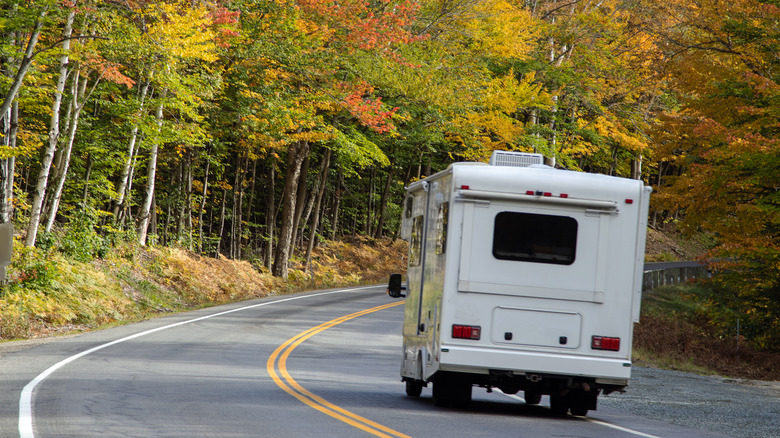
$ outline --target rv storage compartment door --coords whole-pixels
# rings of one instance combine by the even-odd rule
[[[462,292],[485,293],[600,303],[604,302],[608,230],[612,214],[591,214],[584,208],[542,206],[504,201],[492,201],[484,204],[468,202],[464,204],[463,233],[458,288]]]
[[[500,344],[508,344],[533,346],[567,348],[574,349],[580,347],[580,335],[582,323],[582,316],[578,313],[502,307],[496,307],[493,312],[491,335],[491,341]]]

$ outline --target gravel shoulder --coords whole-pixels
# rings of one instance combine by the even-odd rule
[[[753,438],[757,437],[780,438],[780,382],[771,382],[698,375],[690,373],[641,367],[634,367],[629,386],[625,393],[599,397],[599,405],[627,411],[635,415],[682,426],[705,430],[736,437]]]

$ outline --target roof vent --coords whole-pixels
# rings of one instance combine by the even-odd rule
[[[490,165],[495,166],[526,167],[538,164],[544,164],[544,158],[542,154],[536,154],[519,152],[494,150],[492,154],[489,163]]]

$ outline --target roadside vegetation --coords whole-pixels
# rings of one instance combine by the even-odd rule
[[[391,272],[405,272],[407,245],[401,240],[356,237],[341,241],[325,241],[314,249],[310,269],[304,269],[304,258],[294,253],[287,280],[273,276],[263,264],[250,261],[205,257],[185,249],[172,247],[152,248],[122,241],[104,252],[103,257],[80,261],[69,250],[69,244],[56,244],[45,249],[17,246],[13,264],[9,271],[9,282],[0,294],[0,340],[26,339],[80,332],[213,305],[311,289],[383,283]],[[711,282],[660,288],[645,294],[640,323],[635,326],[634,360],[637,365],[657,367],[738,378],[780,381],[780,353],[768,343],[777,338],[768,331],[769,321],[739,312],[728,305],[735,295]],[[673,259],[673,255],[691,257],[706,249],[705,239],[681,240],[675,232],[649,230],[647,260],[658,261]]]
[[[731,293],[709,282],[686,285],[666,286],[645,294],[640,321],[635,327],[634,338],[634,361],[636,365],[657,367],[706,374],[714,374],[735,378],[780,381],[780,353],[765,348],[767,322],[740,313],[728,307],[726,298]]]
[[[310,269],[304,271],[302,259],[294,255],[287,280],[274,276],[263,266],[247,261],[205,257],[181,248],[153,248],[124,243],[108,251],[103,258],[86,261],[80,261],[63,254],[57,246],[47,249],[16,247],[14,262],[8,272],[9,282],[0,293],[0,340],[27,339],[82,331],[131,322],[175,312],[278,294],[307,290],[384,282],[388,272],[402,272],[405,268],[405,241],[388,239],[353,238],[348,241],[326,241],[314,250]]]

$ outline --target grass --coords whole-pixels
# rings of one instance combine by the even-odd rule
[[[313,254],[311,269],[304,271],[302,261],[297,259],[292,263],[289,279],[282,280],[254,267],[248,261],[207,258],[180,248],[144,248],[129,246],[115,248],[104,258],[87,263],[66,259],[57,250],[15,247],[15,257],[9,271],[9,283],[0,292],[0,340],[36,338],[132,322],[163,314],[261,297],[271,294],[282,294],[305,290],[384,282],[390,272],[401,272],[405,267],[405,242],[356,238],[346,242],[324,242]]]
[[[634,339],[634,360],[636,364],[707,374],[716,374],[729,377],[778,381],[780,377],[780,353],[762,352],[751,348],[749,341],[743,338],[738,341],[735,332],[732,336],[716,329],[709,319],[712,315],[709,306],[712,291],[701,285],[664,287],[646,294],[643,299],[640,323],[635,326]]]

